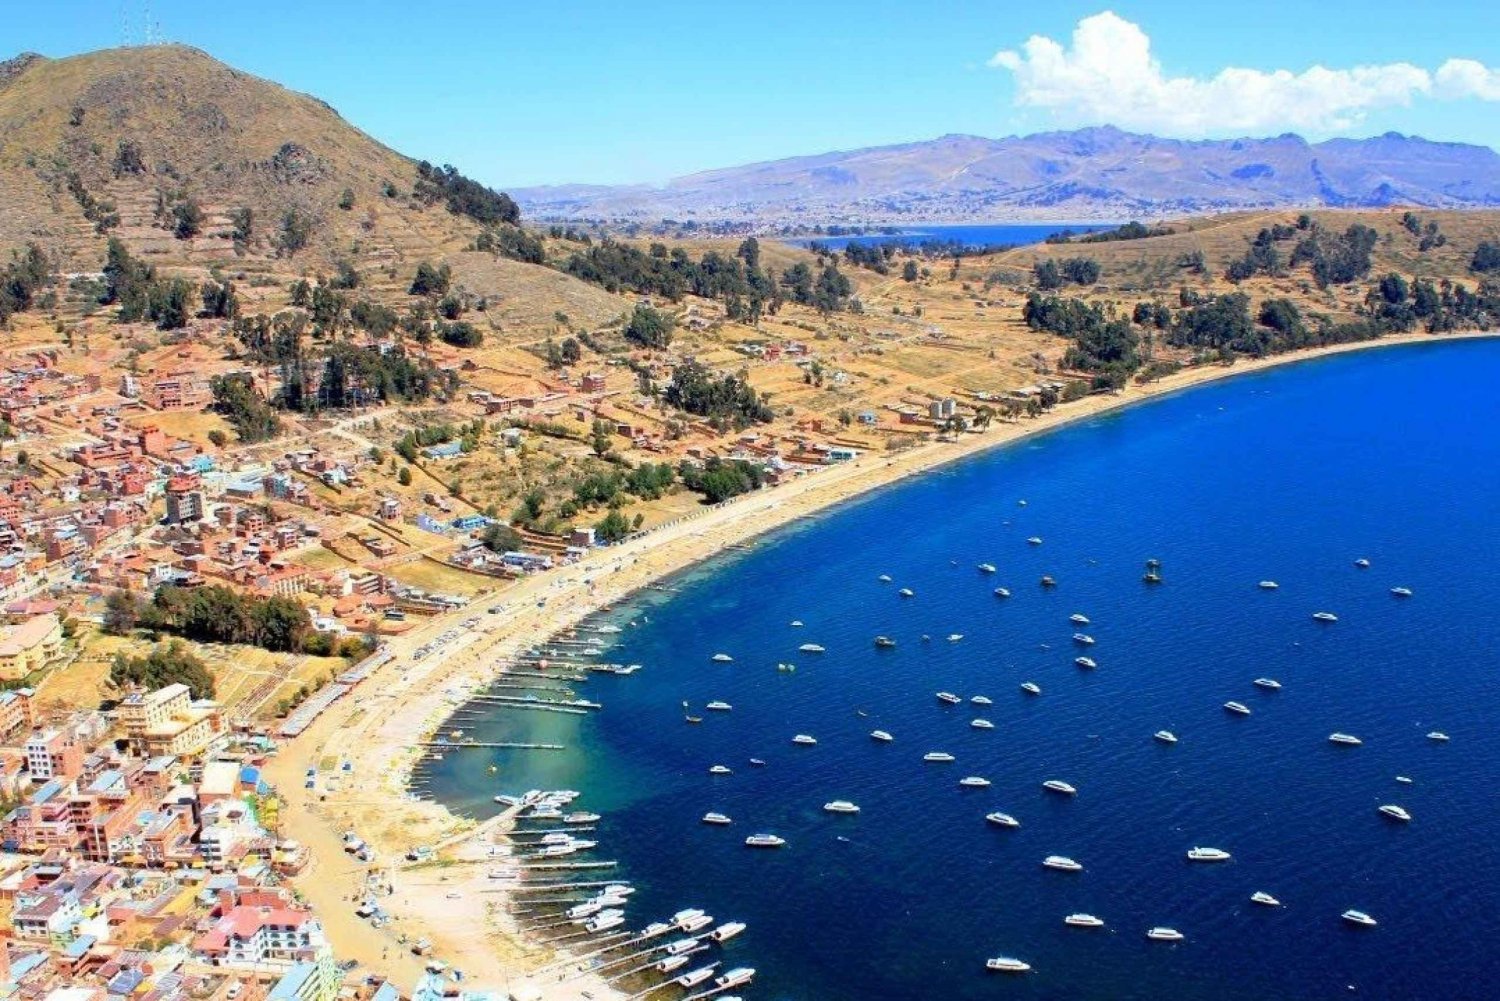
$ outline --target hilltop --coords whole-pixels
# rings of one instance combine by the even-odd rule
[[[1431,207],[1500,206],[1500,155],[1487,147],[1437,142],[1392,133],[1368,139],[1335,139],[1313,144],[1292,134],[1263,139],[1182,141],[1100,127],[996,139],[956,134],[926,141],[792,158],[698,173],[673,179],[662,186],[607,187],[580,185],[519,189],[514,194],[527,212],[541,217],[625,219],[739,219],[862,223],[1154,217],[1295,206],[1378,207],[1400,204]]]

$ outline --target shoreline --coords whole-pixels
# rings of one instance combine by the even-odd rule
[[[502,673],[499,664],[651,584],[687,570],[726,549],[901,480],[1096,417],[1229,378],[1360,350],[1497,337],[1496,333],[1441,334],[1407,334],[1180,371],[1148,385],[1132,384],[1116,394],[1086,397],[1035,419],[997,424],[952,443],[929,443],[895,454],[873,453],[703,511],[624,543],[593,552],[578,563],[477,598],[469,608],[433,619],[390,643],[393,656],[351,697],[337,703],[266,765],[266,773],[284,799],[283,834],[310,847],[314,862],[292,882],[314,908],[338,954],[404,984],[414,982],[427,961],[406,950],[394,933],[431,940],[435,957],[465,972],[465,982],[502,991],[528,979],[529,970],[567,958],[527,939],[504,910],[510,893],[487,883],[488,846],[478,838],[503,831],[505,825],[457,817],[438,803],[407,798],[411,770],[422,753],[414,744],[441,730],[468,690]],[[364,870],[341,851],[340,832],[353,828],[379,852],[373,869],[386,868],[392,893],[377,900],[394,918],[389,927],[377,931],[351,913],[365,886]],[[543,999],[619,998],[624,995],[597,977],[581,974],[564,982],[534,981]],[[408,865],[399,860],[414,844],[454,844],[441,863]],[[340,774],[340,789],[325,796],[303,788],[303,772],[316,765],[320,775]],[[450,644],[413,665],[409,652],[450,629],[459,631]],[[458,624],[476,616],[479,621],[467,631]],[[498,603],[504,608],[498,616],[483,610]]]

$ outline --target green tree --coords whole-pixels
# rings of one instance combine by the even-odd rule
[[[202,207],[192,198],[185,198],[177,203],[173,209],[174,226],[173,231],[177,239],[182,240],[192,239],[200,234],[205,217]]]
[[[403,487],[412,485],[412,475],[410,466],[403,466],[399,471],[397,476],[398,482]]]
[[[670,344],[675,320],[670,315],[643,304],[637,304],[623,332],[626,339],[647,348],[664,348]]]

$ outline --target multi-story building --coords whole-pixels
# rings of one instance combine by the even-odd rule
[[[177,683],[149,693],[131,693],[119,704],[117,717],[133,752],[151,756],[163,755],[185,757],[201,753],[222,731],[222,713],[218,704],[207,700],[193,701],[186,685]]]
[[[240,906],[232,908],[220,918],[210,930],[194,941],[194,949],[215,965],[253,965],[269,961],[308,962],[315,960],[327,944],[320,924],[310,913],[283,906]]]
[[[33,734],[24,747],[29,772],[34,782],[45,782],[54,780],[69,782],[81,772],[83,757],[83,750],[71,733],[53,730]]]

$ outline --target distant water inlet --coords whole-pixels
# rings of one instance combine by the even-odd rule
[[[859,233],[839,232],[831,235],[800,237],[787,241],[798,246],[822,245],[834,250],[842,250],[850,244],[871,245],[893,244],[915,246],[950,245],[971,249],[1023,246],[1039,243],[1061,233],[1068,232],[1080,235],[1114,227],[1096,224],[1042,223],[1005,223],[1003,224],[929,225],[894,228],[872,228]]]
[[[747,927],[708,959],[759,970],[746,997],[817,999],[1172,999],[1487,998],[1500,978],[1500,817],[1493,786],[1500,769],[1500,530],[1500,342],[1467,341],[1359,352],[1236,378],[1063,429],[888,487],[730,553],[583,625],[568,661],[642,666],[628,676],[574,668],[539,698],[599,703],[585,715],[476,704],[461,726],[474,741],[565,745],[566,751],[463,750],[422,764],[422,786],[460,813],[491,816],[496,794],[576,789],[590,847],[563,861],[611,860],[615,869],[574,879],[628,881],[635,890],[619,908],[631,930],[689,907]]]

